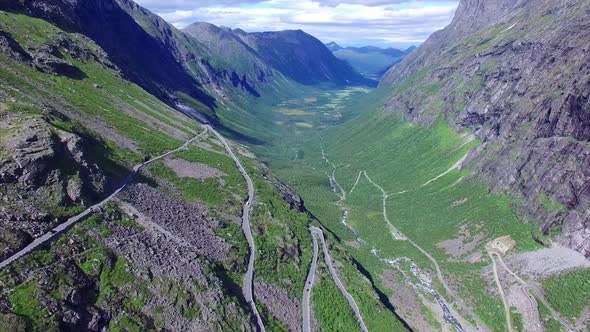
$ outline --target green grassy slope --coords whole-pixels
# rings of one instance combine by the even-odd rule
[[[341,125],[331,128],[332,123],[321,117],[307,115],[307,121],[313,126],[297,139],[292,130],[285,130],[283,140],[299,153],[285,151],[284,147],[268,152],[268,161],[277,174],[293,185],[303,196],[310,211],[342,240],[353,241],[355,235],[341,222],[343,206],[349,210],[348,224],[355,228],[367,244],[359,247],[347,246],[347,251],[369,271],[380,290],[390,293],[381,283],[380,275],[387,267],[369,253],[374,247],[381,258],[409,257],[425,269],[433,271],[432,262],[406,241],[396,241],[387,230],[382,211],[382,192],[362,176],[354,191],[349,194],[362,170],[388,193],[387,212],[393,225],[428,252],[438,261],[449,284],[455,285],[458,292],[492,330],[502,330],[504,319],[496,308],[502,303],[489,291],[490,283],[481,274],[480,269],[489,263],[485,257],[474,263],[466,263],[466,256],[453,258],[437,245],[446,240],[457,238],[462,229],[482,237],[471,253],[484,253],[484,243],[499,236],[510,235],[516,240],[518,251],[530,250],[537,247],[532,238],[533,227],[521,224],[512,209],[514,203],[510,196],[491,194],[484,184],[473,178],[469,169],[447,171],[470,151],[478,146],[478,141],[469,140],[468,133],[459,134],[447,127],[442,118],[432,129],[414,125],[393,114],[386,114],[381,110],[382,96],[392,93],[388,88],[347,100],[344,104],[354,105],[340,110],[343,120]],[[338,198],[327,180],[333,169],[322,158],[322,147],[326,156],[335,166],[335,178],[347,194],[346,200],[337,205]],[[394,89],[394,93],[404,89],[398,86]],[[306,104],[300,102],[299,109]]]
[[[253,139],[244,141],[259,158],[272,166],[273,171],[292,184],[296,184],[296,179],[286,173],[299,174],[302,157],[306,160],[308,151],[304,146],[306,142],[319,139],[315,132],[340,123],[364,110],[360,108],[344,110],[346,105],[364,105],[364,100],[358,100],[370,90],[363,88],[350,88],[342,90],[332,90],[321,87],[305,87],[284,81],[278,84],[275,89],[266,91],[260,99],[245,99],[226,104],[227,108],[218,111],[222,123]],[[254,229],[265,229],[257,236],[257,246],[261,252],[257,264],[255,279],[288,288],[290,296],[300,298],[303,284],[311,258],[309,230],[300,223],[295,223],[298,214],[278,214],[272,211],[279,203],[255,180],[257,187],[257,204],[254,209],[252,222]],[[347,285],[361,308],[370,318],[367,322],[370,329],[385,330],[392,328],[397,331],[406,330],[380,300],[373,287],[355,265],[354,260],[336,240],[330,237],[331,254],[340,264],[340,277]],[[349,305],[326,273],[314,289],[314,313],[325,330],[339,329],[343,326],[352,331],[358,327]],[[301,261],[292,261],[288,254],[298,246],[302,252]],[[328,202],[321,200],[315,205],[309,201],[313,196],[304,196],[306,207],[318,207]],[[326,179],[324,175],[313,173],[312,180],[324,183]],[[280,159],[286,164],[285,173],[278,166]],[[280,229],[287,229],[289,236],[281,235]],[[340,218],[341,214],[335,210],[334,218]],[[260,172],[252,169],[251,176]],[[329,205],[324,211],[333,211]],[[268,247],[274,242],[281,245]],[[376,95],[385,94],[379,90]],[[323,199],[331,197],[328,193]]]
[[[55,46],[63,60],[69,62],[84,74],[76,79],[38,71],[31,66],[0,53],[0,112],[11,112],[35,117],[55,130],[71,132],[84,137],[86,152],[109,177],[124,177],[133,165],[146,158],[176,148],[203,130],[195,121],[171,108],[138,86],[125,80],[106,55],[94,42],[78,34],[66,32],[45,21],[23,15],[0,12],[0,29],[14,38],[24,49],[33,54],[44,45]],[[67,256],[70,251],[90,251],[65,264],[56,263],[53,258],[30,265],[37,255],[28,257],[0,275],[0,282],[11,314],[0,315],[0,327],[22,324],[30,330],[57,329],[63,313],[59,311],[50,313],[41,310],[39,302],[49,296],[61,306],[65,301],[60,291],[77,283],[67,280],[68,268],[82,269],[85,277],[98,287],[90,303],[98,308],[111,310],[113,330],[148,330],[162,327],[161,312],[146,310],[142,305],[144,279],[125,272],[136,268],[126,264],[101,241],[110,234],[110,224],[105,226],[99,218],[92,218],[69,233],[48,250],[38,253],[44,257]],[[200,163],[220,171],[225,175],[204,180],[181,177],[161,161],[147,168],[147,177],[138,177],[137,181],[143,181],[177,198],[207,206],[210,214],[221,224],[215,231],[233,248],[224,266],[203,265],[229,285],[239,285],[245,270],[244,264],[248,251],[239,223],[242,203],[246,194],[245,182],[232,161],[218,142],[209,137],[204,141],[172,156],[186,161]],[[259,201],[253,212],[252,222],[257,228],[255,234],[260,250],[259,264],[256,277],[287,290],[292,297],[299,300],[311,249],[307,225],[310,221],[307,215],[291,209],[277,192],[271,175],[263,174],[260,163],[242,156],[256,182]],[[173,299],[177,297],[178,308],[186,318],[200,319],[198,308],[191,308],[191,296],[172,280],[162,280],[161,289]],[[79,49],[79,53],[94,55],[87,58],[77,54],[70,54],[58,44],[64,39]],[[227,305],[241,306],[233,295],[234,289],[221,288]],[[295,243],[294,257],[277,257],[275,253]],[[30,279],[24,278],[28,265],[48,270],[43,276],[33,272]],[[219,323],[219,330],[236,329],[230,317],[237,312],[229,312],[227,321]],[[63,212],[65,218],[79,211],[79,207],[55,206]],[[34,283],[51,277],[52,283],[39,292]],[[232,119],[238,123],[243,113],[237,113]],[[93,269],[91,261],[100,261],[100,267]],[[73,245],[66,243],[71,238],[81,239]],[[0,148],[8,136],[0,134]],[[120,221],[132,228],[136,226],[133,222]],[[94,251],[102,252],[104,256],[95,256]],[[290,259],[299,259],[298,264],[293,264]],[[276,320],[268,314],[267,321]],[[291,242],[280,242],[277,237]]]
[[[543,286],[548,302],[558,311],[567,318],[574,319],[580,316],[581,313],[590,306],[590,300],[587,295],[590,293],[590,270],[587,269],[583,270],[574,270],[549,279],[544,282]]]
[[[82,61],[66,54],[63,58],[80,69],[86,76],[79,80],[62,76],[48,75],[35,70],[29,66],[12,61],[4,56],[0,56],[0,74],[3,79],[1,83],[9,98],[14,98],[21,102],[35,105],[43,103],[53,104],[72,113],[72,117],[89,117],[98,119],[111,126],[121,135],[136,143],[139,149],[139,154],[155,154],[178,147],[183,140],[171,136],[171,129],[179,130],[183,136],[188,137],[198,131],[198,126],[188,118],[171,109],[136,85],[124,80],[117,71],[94,61]],[[26,49],[35,49],[43,45],[53,45],[58,35],[64,34],[60,29],[42,20],[8,13],[0,13],[0,22],[2,29],[7,32]],[[94,43],[78,34],[66,34],[68,38],[78,43],[87,51],[99,54],[99,48]],[[10,87],[22,87],[18,91]]]

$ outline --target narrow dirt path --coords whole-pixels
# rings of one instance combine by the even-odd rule
[[[257,322],[257,327],[261,332],[265,332],[265,328],[261,317],[256,307],[253,294],[253,282],[255,258],[256,249],[250,226],[250,210],[255,197],[254,185],[252,180],[246,171],[238,157],[234,153],[231,147],[222,135],[210,126],[205,124],[205,127],[213,133],[224,146],[227,152],[234,161],[238,169],[246,181],[248,189],[248,198],[243,206],[242,215],[242,229],[247,240],[250,252],[248,266],[246,274],[244,278],[242,290],[246,300],[250,305]]]
[[[322,158],[326,163],[332,167],[332,171],[331,175],[328,175],[330,183],[334,192],[339,196],[339,203],[346,200],[346,192],[340,185],[337,181],[335,176],[336,168],[335,164],[330,161],[327,157],[323,148],[322,144],[320,143]],[[339,195],[337,191],[341,191]],[[320,138],[321,140],[321,135]]]
[[[198,135],[188,140],[178,148],[162,154],[142,163],[134,166],[132,171],[110,195],[98,203],[91,206],[79,214],[68,219],[68,220],[54,228],[45,234],[35,239],[27,246],[0,263],[0,270],[8,266],[13,262],[37,249],[41,245],[45,244],[64,233],[74,225],[79,222],[85,219],[114,198],[130,183],[131,183],[136,174],[144,167],[154,162],[186,148],[190,144],[206,135],[208,131],[208,128],[204,128],[205,130]]]
[[[465,303],[447,284],[445,280],[437,260],[421,247],[416,243],[412,240],[406,237],[409,243],[410,243],[423,254],[431,261],[435,268],[437,277],[439,281],[447,293],[451,296],[455,303],[473,319],[477,324],[480,330],[488,332],[491,330],[487,326]]]
[[[382,212],[384,220],[390,228],[391,233],[395,240],[399,240],[403,241],[408,240],[393,224],[389,219],[387,213],[387,205],[388,193],[379,185],[373,181],[368,175],[366,171],[363,171],[365,178],[378,189],[382,192],[383,200],[382,202],[383,210]]]
[[[361,178],[363,174],[363,171],[359,171],[359,173],[354,184],[352,188],[349,192],[349,194],[352,194],[353,192],[356,188],[359,183]]]
[[[322,243],[324,257],[326,265],[327,265],[332,278],[343,295],[345,297],[354,313],[362,331],[364,332],[368,332],[368,331],[363,319],[359,308],[353,297],[348,292],[345,287],[340,280],[332,264],[332,261],[326,244],[322,230],[316,227],[311,226],[310,230],[312,234],[312,237],[317,236],[319,237]]]
[[[304,287],[302,303],[302,332],[311,332],[310,304],[311,302],[310,300],[316,273],[319,248],[317,240],[310,228],[310,235],[312,239],[313,245],[313,256],[312,261],[308,275],[306,279],[306,282]]]
[[[560,323],[567,331],[575,331],[570,324],[560,316],[558,312],[548,303],[544,297],[542,287],[535,285],[529,283],[524,280],[514,272],[507,266],[500,252],[490,249],[489,254],[490,256],[495,255],[500,263],[508,273],[514,277],[523,287],[526,292],[531,292],[535,293],[536,297],[545,307],[549,309],[554,319]]]
[[[448,174],[454,170],[458,169],[467,158],[469,154],[469,152],[467,152],[463,157],[447,170],[439,175],[429,180],[422,185],[422,187],[424,187],[433,182]]]
[[[538,302],[530,292],[523,286],[517,286],[515,291],[507,296],[510,305],[517,308],[522,315],[523,326],[523,330],[529,332],[543,332],[543,325],[540,318],[538,308]]]
[[[507,330],[510,332],[513,332],[512,321],[510,310],[510,307],[507,300],[502,286],[499,277],[498,272],[497,263],[494,257],[494,253],[487,249],[487,252],[491,260],[492,260],[493,268],[494,279],[498,289],[501,299],[503,303],[506,321]]]
[[[453,299],[455,303],[475,321],[481,331],[490,332],[489,328],[465,303],[447,284],[445,280],[439,265],[436,259],[414,241],[410,239],[397,229],[389,219],[387,212],[387,200],[389,196],[385,189],[370,178],[365,170],[361,170],[351,191],[355,189],[359,182],[362,174],[374,186],[382,193],[383,198],[382,202],[383,210],[382,212],[384,220],[390,229],[392,235],[395,240],[407,241],[429,259],[435,267],[437,278],[445,290]],[[332,174],[328,176],[334,192],[338,195],[340,199],[337,204],[340,204],[346,200],[346,193],[338,183],[335,176],[336,167],[334,163],[329,160],[326,155],[322,144],[320,143],[322,158],[332,169]],[[449,173],[453,170],[458,168],[467,157],[467,153],[449,169],[438,176],[426,182],[421,186],[425,186]],[[345,223],[346,226],[351,229],[358,239],[358,235],[352,227]],[[403,191],[397,194],[402,194],[408,191]],[[349,211],[344,209],[346,215]],[[337,189],[339,189],[340,194],[338,194]]]
[[[382,192],[383,198],[383,216],[391,231],[394,239],[407,241],[430,260],[435,268],[437,277],[443,287],[449,295],[453,298],[454,302],[472,317],[483,331],[489,331],[489,330],[483,321],[471,310],[467,306],[461,298],[447,285],[439,265],[436,259],[411,239],[406,236],[394,226],[392,222],[389,219],[387,213],[387,205],[388,193],[378,184],[369,177],[366,171],[363,172],[367,180]],[[441,295],[441,301],[445,301],[444,300]]]
[[[453,299],[455,303],[464,311],[471,316],[478,326],[481,331],[489,332],[490,330],[486,325],[465,303],[446,283],[439,265],[435,258],[416,243],[398,230],[388,218],[387,209],[387,200],[389,196],[387,192],[378,184],[371,179],[365,170],[361,170],[351,191],[355,189],[359,182],[362,174],[374,186],[381,191],[383,198],[382,204],[383,208],[383,217],[390,229],[392,235],[395,240],[406,240],[410,243],[431,261],[435,268],[438,279],[446,291]],[[326,163],[332,167],[332,174],[328,175],[330,183],[334,191],[340,198],[337,204],[339,205],[346,200],[346,193],[338,183],[335,177],[336,165],[328,159],[326,155],[322,144],[320,143],[322,158]],[[460,166],[467,156],[467,154],[446,172],[425,184],[425,185],[447,174],[454,169]],[[358,234],[355,229],[346,223],[344,223],[353,233],[359,240]],[[346,218],[349,210],[343,209]],[[337,190],[339,187],[341,194],[338,195]],[[441,301],[445,300],[441,296]],[[404,191],[397,194],[408,192]]]

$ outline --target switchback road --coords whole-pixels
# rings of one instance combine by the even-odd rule
[[[316,227],[311,226],[310,229],[313,238],[314,235],[319,237],[322,243],[324,257],[326,265],[327,265],[332,278],[341,292],[348,302],[356,317],[362,331],[364,332],[368,332],[368,331],[363,319],[359,308],[353,297],[348,292],[345,287],[340,280],[332,264],[332,261],[326,244],[322,230]]]
[[[222,135],[210,126],[205,124],[205,128],[212,132],[224,146],[227,152],[234,161],[238,169],[246,181],[248,189],[248,198],[243,206],[242,215],[242,229],[247,240],[250,252],[247,272],[244,278],[242,290],[246,300],[250,305],[257,322],[257,325],[260,331],[265,332],[265,328],[261,317],[255,305],[253,294],[253,281],[255,257],[256,249],[250,226],[250,211],[255,195],[253,182],[243,166],[239,159],[234,153],[231,147]]]

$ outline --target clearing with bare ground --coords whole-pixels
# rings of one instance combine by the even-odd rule
[[[176,175],[180,178],[187,178],[204,179],[216,177],[221,177],[227,175],[217,169],[204,164],[199,163],[195,162],[190,162],[186,160],[177,158],[166,158],[163,163],[168,167],[173,170]]]
[[[519,272],[525,276],[534,278],[536,277],[545,278],[572,269],[579,268],[590,267],[590,262],[580,253],[571,249],[557,245],[551,248],[547,248],[536,251],[517,254],[506,257],[505,261],[509,268]]]
[[[457,238],[444,241],[437,244],[437,247],[444,249],[447,254],[455,260],[461,261],[476,262],[481,258],[481,254],[478,249],[485,235],[479,233],[473,234],[466,224],[461,226],[459,233]],[[475,231],[477,231],[480,227],[478,225]]]
[[[414,330],[427,332],[432,331],[439,331],[443,325],[448,328],[444,322],[440,309],[436,304],[430,303],[423,298],[418,291],[409,285],[399,273],[393,270],[385,270],[380,278],[384,286],[393,292],[393,296],[390,296],[390,301],[400,316],[404,318],[411,326]],[[423,311],[428,310],[432,313],[437,310],[441,313],[437,313],[433,321],[428,321],[427,316]]]

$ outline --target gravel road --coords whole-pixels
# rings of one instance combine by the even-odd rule
[[[261,317],[255,305],[253,294],[253,281],[255,257],[256,249],[250,226],[250,210],[255,197],[253,182],[246,171],[239,159],[234,153],[231,147],[222,135],[210,126],[205,124],[205,128],[212,132],[224,146],[227,152],[234,161],[237,167],[247,183],[248,191],[248,197],[243,207],[242,216],[242,229],[249,245],[250,252],[247,272],[244,278],[242,290],[246,300],[250,305],[253,313],[256,319],[258,329],[263,332],[265,332],[265,328]]]
[[[68,220],[54,228],[45,234],[37,238],[24,248],[0,263],[0,270],[8,266],[13,262],[30,253],[40,246],[47,243],[65,232],[78,222],[83,220],[117,196],[133,179],[136,174],[144,167],[167,156],[186,148],[189,144],[202,137],[208,132],[206,127],[205,131],[189,140],[184,143],[183,145],[176,149],[155,157],[147,161],[133,167],[133,171],[129,174],[127,176],[114,192],[98,203],[88,208],[81,213],[68,219]]]
[[[319,248],[317,240],[314,235],[313,231],[310,230],[313,243],[313,256],[312,261],[305,285],[304,287],[302,305],[302,328],[303,332],[311,332],[310,313],[310,301],[311,293],[314,282],[317,267],[317,263]]]
[[[322,230],[316,227],[311,226],[310,229],[313,238],[314,235],[319,237],[322,243],[323,251],[325,262],[329,269],[332,278],[341,292],[348,302],[356,317],[362,331],[364,332],[368,332],[368,331],[363,319],[359,308],[353,297],[347,291],[345,287],[340,280],[332,264],[332,261],[326,244]]]
[[[508,267],[505,262],[501,253],[494,249],[488,249],[488,252],[494,263],[496,262],[493,258],[494,254],[498,259],[498,260],[507,272],[515,278],[519,283],[523,285],[523,289],[527,292],[533,292],[537,296],[532,299],[539,300],[545,307],[549,309],[554,319],[562,325],[566,331],[574,331],[573,327],[565,320],[561,317],[557,311],[547,302],[543,295],[543,290],[540,286],[529,283],[524,280]]]

